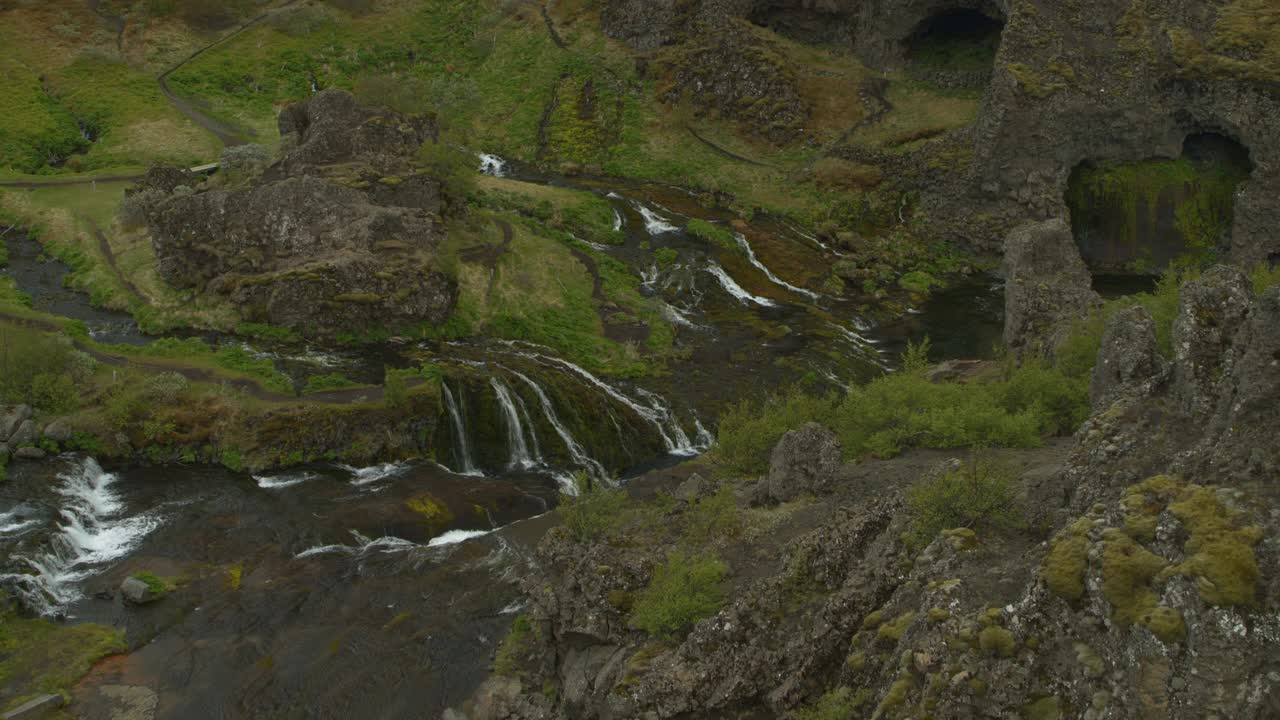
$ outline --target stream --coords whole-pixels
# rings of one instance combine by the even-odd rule
[[[784,221],[762,216],[749,222],[704,207],[680,188],[538,177],[493,156],[483,156],[484,172],[588,190],[609,199],[625,243],[595,249],[623,263],[663,309],[683,352],[662,375],[635,380],[604,379],[540,346],[488,339],[346,348],[261,343],[213,333],[201,334],[212,345],[237,344],[272,361],[300,387],[313,375],[339,372],[357,382],[380,383],[386,368],[435,363],[444,370],[435,460],[360,468],[321,464],[254,476],[206,466],[104,467],[92,457],[68,454],[44,463],[14,463],[0,493],[0,585],[32,612],[72,622],[96,621],[125,628],[133,652],[100,665],[74,694],[88,708],[107,702],[104,688],[143,684],[156,692],[157,717],[431,717],[468,696],[485,676],[492,654],[522,605],[518,581],[561,493],[574,491],[574,472],[607,484],[648,472],[664,472],[711,447],[713,419],[729,404],[804,382],[813,389],[839,390],[891,370],[907,342],[929,335],[937,358],[987,356],[1001,335],[1004,290],[998,278],[982,277],[951,287],[892,322],[876,324],[851,301],[815,291],[839,253]],[[126,314],[93,308],[85,296],[64,288],[66,267],[45,257],[36,241],[14,234],[7,269],[37,309],[80,320],[103,342],[141,344],[149,341]],[[163,601],[127,609],[114,593],[123,579],[141,570],[182,579]],[[717,247],[685,232],[694,217],[731,231],[736,247]],[[677,259],[663,268],[653,261],[657,248],[674,249]],[[424,522],[424,506],[439,520]]]

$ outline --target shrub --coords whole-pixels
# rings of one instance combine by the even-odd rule
[[[686,512],[685,537],[694,543],[705,543],[721,537],[735,537],[742,533],[743,521],[732,485],[724,484],[712,495],[699,500]]]
[[[773,447],[785,433],[810,421],[823,422],[833,415],[835,397],[815,397],[796,389],[787,394],[772,396],[759,403],[744,399],[728,408],[720,417],[717,438],[716,459],[738,473],[760,473],[767,469]]]
[[[78,404],[79,396],[75,383],[70,374],[65,373],[42,373],[35,376],[32,381],[30,393],[31,404],[38,409],[55,414],[63,414],[75,408]]]
[[[563,495],[561,504],[558,509],[560,516],[574,539],[582,543],[590,543],[605,536],[620,525],[624,518],[623,513],[628,501],[626,493],[622,489],[601,487],[598,483],[589,482],[585,475],[580,473],[574,478],[579,491],[576,496]]]
[[[388,408],[397,409],[405,407],[408,402],[408,393],[406,380],[403,374],[388,369],[384,377],[384,402]]]
[[[148,376],[142,383],[142,395],[148,400],[156,404],[169,405],[176,403],[179,398],[190,386],[189,380],[178,372],[166,372]]]
[[[720,585],[727,571],[726,565],[713,556],[691,556],[678,551],[670,553],[666,562],[658,567],[648,585],[636,598],[631,615],[631,625],[656,637],[670,638],[684,633],[700,620],[715,614],[725,603],[723,590]]]
[[[357,384],[340,374],[334,373],[330,374],[316,375],[309,377],[302,391],[305,394],[348,388]]]
[[[428,140],[419,151],[418,160],[428,174],[440,181],[442,189],[451,206],[460,207],[475,193],[477,171],[475,158],[467,153],[442,142]]]
[[[82,363],[68,338],[18,328],[0,327],[0,401],[12,403],[24,403],[55,412],[59,412],[74,406],[76,398],[72,373],[80,373]]]
[[[860,717],[860,710],[871,698],[870,692],[864,689],[856,692],[846,686],[841,686],[826,693],[814,704],[806,708],[799,710],[794,714],[795,720],[853,720]]]
[[[1022,505],[1017,496],[1016,479],[1012,470],[996,465],[985,458],[974,456],[962,468],[917,482],[907,493],[907,504],[912,517],[912,535],[917,545],[924,545],[931,541],[942,531],[949,528],[992,529],[1017,529],[1024,525]]]

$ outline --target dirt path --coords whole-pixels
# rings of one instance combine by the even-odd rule
[[[550,15],[546,1],[539,4],[540,12],[553,42],[562,50],[568,50],[567,44],[559,34]]]
[[[771,165],[742,156],[722,147],[701,135],[691,126],[686,124],[686,129],[692,136],[703,144],[719,154],[733,160],[761,167],[772,167]]]
[[[872,77],[865,80],[858,93],[865,105],[875,104],[876,108],[868,115],[850,127],[819,153],[791,172],[788,177],[793,180],[810,170],[817,162],[830,156],[831,153],[848,142],[856,132],[861,129],[880,122],[890,112],[894,109],[894,105],[884,96],[889,86],[889,82],[886,78]]]
[[[89,218],[88,222],[98,242],[99,249],[106,260],[109,268],[121,284],[132,296],[140,301],[145,301],[144,296],[134,283],[119,269],[115,255],[106,236],[94,220]]]
[[[262,13],[221,38],[197,50],[173,66],[163,71],[157,78],[161,92],[177,110],[201,127],[213,134],[226,147],[245,144],[244,134],[239,130],[202,112],[195,101],[184,100],[175,95],[168,86],[168,77],[182,67],[206,52],[238,36],[249,29],[259,24],[274,14],[294,4],[298,0],[288,0],[279,7]]]
[[[142,173],[137,174],[110,176],[62,181],[48,182],[14,181],[6,181],[0,182],[0,188],[9,188],[25,190],[38,190],[44,188],[55,188],[87,185],[99,182],[105,183],[128,182],[133,182],[144,177]]]

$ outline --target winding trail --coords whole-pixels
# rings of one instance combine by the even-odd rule
[[[857,131],[880,122],[895,106],[884,96],[890,84],[888,79],[879,77],[865,79],[859,91],[859,96],[865,104],[875,103],[876,109],[843,132],[837,139],[830,143],[813,157],[789,173],[788,179],[794,180],[811,169],[818,162],[830,156],[834,151],[848,142]]]
[[[735,153],[717,144],[701,135],[690,125],[685,124],[685,127],[689,134],[703,144],[719,154],[730,159],[741,162],[760,167],[774,167],[770,165]]]
[[[86,219],[98,242],[99,250],[104,257],[109,268],[123,287],[137,300],[144,301],[144,296],[135,284],[119,269],[115,255],[106,236],[94,220]]]

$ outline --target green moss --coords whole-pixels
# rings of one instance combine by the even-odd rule
[[[158,598],[168,593],[174,586],[174,585],[153,573],[148,571],[141,571],[130,576],[141,581],[147,585],[150,593],[153,597]]]
[[[795,720],[847,720],[857,717],[861,709],[871,698],[870,691],[863,689],[855,691],[846,686],[841,686],[826,693],[816,702],[811,706],[798,710],[794,714]]]
[[[908,673],[903,673],[893,682],[875,710],[874,717],[888,717],[895,714],[904,707],[910,694],[915,688],[915,679]]]
[[[433,535],[445,530],[454,519],[454,514],[445,502],[429,492],[424,491],[416,494],[405,500],[405,506],[411,511],[419,515],[427,527],[428,533]]]
[[[492,669],[495,675],[512,677],[520,675],[522,662],[531,645],[538,637],[538,630],[527,614],[522,614],[516,618],[510,630],[503,640],[496,653]]]
[[[876,610],[869,614],[863,619],[862,628],[867,629],[874,629],[879,627],[884,621],[884,612],[881,610]]]
[[[937,623],[943,622],[951,617],[951,612],[942,608],[931,608],[928,612],[928,617],[930,622]]]
[[[919,271],[912,271],[901,277],[898,281],[899,286],[910,292],[921,295],[927,295],[936,286],[942,284],[933,277],[927,273]]]
[[[1094,523],[1086,518],[1082,518],[1065,530],[1056,538],[1041,567],[1041,573],[1051,591],[1069,601],[1076,602],[1083,598],[1085,591],[1085,574],[1087,566],[1089,545],[1088,534]]]
[[[1186,628],[1183,618],[1177,611],[1167,607],[1160,606],[1148,611],[1139,619],[1139,623],[1159,639],[1166,644],[1177,642],[1185,638]]]
[[[124,652],[126,648],[123,631],[96,624],[55,623],[45,619],[22,618],[10,607],[8,598],[0,594],[0,684],[6,688],[12,706],[38,693],[64,693],[99,660],[108,655]]]
[[[1147,550],[1122,531],[1113,527],[1103,533],[1102,591],[1112,606],[1112,620],[1122,627],[1126,627],[1136,622],[1156,607],[1157,599],[1151,584],[1168,565],[1167,561]]]
[[[1006,629],[993,625],[983,629],[978,635],[979,648],[989,655],[1005,658],[1012,657],[1016,649],[1017,644],[1014,635]]]
[[[846,666],[855,672],[864,669],[867,663],[867,655],[863,652],[858,652],[849,655],[846,660]]]
[[[892,645],[897,643],[914,620],[916,616],[916,612],[906,612],[891,621],[883,623],[878,627],[876,637],[877,642],[882,645]]]
[[[941,536],[947,539],[954,548],[961,551],[972,551],[977,549],[979,543],[978,542],[977,534],[970,528],[955,528],[942,531]]]
[[[1104,662],[1100,655],[1088,644],[1081,642],[1076,642],[1074,646],[1077,661],[1083,668],[1086,677],[1093,678],[1101,677],[1105,669]]]
[[[1231,511],[1220,502],[1212,489],[1193,485],[1189,485],[1178,501],[1171,504],[1169,510],[1191,534],[1183,548],[1188,557],[1172,571],[1178,574],[1196,578],[1198,591],[1205,602],[1215,605],[1256,605],[1257,589],[1261,576],[1254,548],[1264,536],[1260,527],[1247,525],[1242,514]]]
[[[731,231],[724,227],[701,219],[693,219],[687,225],[685,230],[688,234],[731,252],[741,252],[741,248]]]
[[[1040,699],[1028,704],[1023,707],[1023,715],[1026,720],[1058,720],[1061,716],[1061,710],[1059,698],[1056,696],[1048,696]]]

